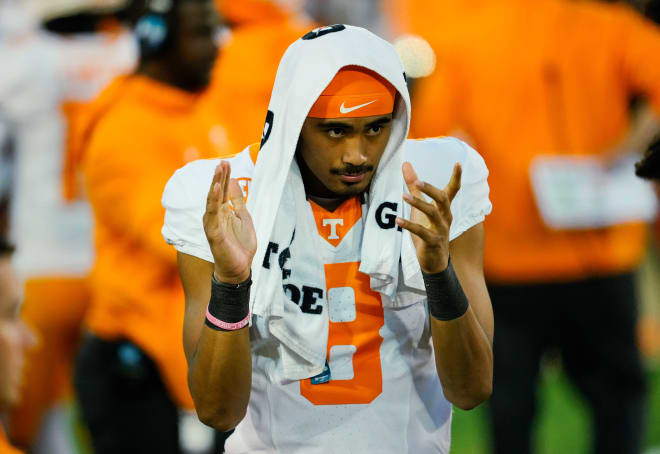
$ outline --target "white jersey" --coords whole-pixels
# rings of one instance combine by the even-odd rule
[[[62,103],[91,101],[115,76],[131,71],[136,61],[137,51],[132,35],[127,31],[112,36],[103,33],[74,35],[62,37],[46,32],[35,31],[16,39],[7,38],[0,41],[0,61],[5,63],[0,81],[0,112],[15,146],[15,156],[10,221],[10,235],[17,248],[14,257],[16,267],[24,277],[43,276],[85,276],[93,263],[92,219],[89,205],[83,200],[65,201],[63,180],[65,155],[66,125],[61,109]]]
[[[330,213],[310,202],[309,216],[314,216],[319,235],[312,253],[321,255],[325,268],[327,289],[323,292],[292,286],[286,289],[288,296],[303,309],[314,311],[314,299],[326,294],[329,319],[328,352],[329,382],[313,384],[321,378],[295,381],[284,379],[278,340],[270,334],[264,319],[255,315],[250,331],[253,367],[252,387],[247,415],[227,441],[227,453],[426,453],[430,452],[449,453],[452,406],[444,397],[435,367],[428,312],[424,301],[399,309],[383,307],[378,294],[370,289],[369,276],[358,272],[366,206],[355,197]],[[491,209],[487,181],[488,170],[478,153],[456,138],[405,141],[404,159],[410,161],[421,179],[441,188],[448,183],[455,162],[463,166],[462,186],[451,206],[453,238],[481,222]],[[166,215],[163,231],[165,239],[179,251],[209,261],[213,260],[203,229],[202,220],[207,193],[218,159],[193,162],[177,171],[168,184],[163,197]],[[229,159],[233,178],[241,178],[247,193],[254,169],[249,150]],[[265,259],[281,263],[282,255],[273,254]]]

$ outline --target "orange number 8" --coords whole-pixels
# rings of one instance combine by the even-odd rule
[[[349,380],[331,380],[327,383],[312,385],[310,379],[300,380],[300,393],[312,403],[318,405],[368,404],[382,393],[382,373],[380,355],[380,347],[383,340],[378,332],[385,322],[380,295],[371,289],[369,276],[359,272],[359,262],[325,264],[326,286],[326,299],[331,289],[345,287],[352,287],[355,297],[355,320],[345,322],[329,322],[327,357],[330,358],[330,351],[333,346],[354,346],[356,349],[353,355],[353,378]],[[331,304],[328,298],[328,306]]]

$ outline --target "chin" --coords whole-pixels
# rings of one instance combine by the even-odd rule
[[[368,183],[362,183],[350,185],[344,185],[336,191],[337,194],[343,196],[354,196],[359,195],[366,191],[367,187],[368,187]]]

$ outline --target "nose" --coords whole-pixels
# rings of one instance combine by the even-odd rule
[[[367,145],[365,141],[362,137],[359,136],[348,139],[345,143],[346,147],[342,157],[342,162],[345,164],[349,164],[355,166],[359,166],[365,164],[367,161]]]

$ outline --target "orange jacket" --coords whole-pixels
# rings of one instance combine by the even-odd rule
[[[485,272],[490,281],[509,283],[579,279],[594,275],[628,271],[636,266],[644,250],[645,225],[629,224],[595,230],[577,231],[551,230],[543,224],[535,204],[528,172],[532,159],[539,154],[595,155],[606,150],[623,137],[629,122],[629,101],[633,94],[642,94],[660,113],[660,30],[624,6],[560,0],[434,1],[410,0],[428,5],[424,10],[409,8],[410,22],[436,49],[439,64],[433,75],[418,82],[412,104],[412,135],[416,137],[443,135],[460,129],[469,136],[489,167],[493,212],[486,221]]]
[[[293,4],[288,9],[285,4],[280,5],[278,0],[243,0],[239,1],[233,0],[215,0],[216,9],[220,12],[222,18],[233,26],[242,25],[249,23],[261,23],[273,21],[279,21],[289,18],[294,8]]]
[[[92,304],[87,316],[87,325],[92,332],[105,339],[129,338],[147,352],[159,366],[163,379],[175,401],[182,406],[193,407],[187,384],[187,368],[181,341],[184,309],[184,297],[177,270],[175,250],[165,243],[160,233],[164,215],[160,200],[164,186],[174,171],[190,161],[201,158],[212,158],[228,154],[225,149],[213,144],[215,121],[198,112],[198,97],[142,76],[119,77],[101,96],[99,106],[103,111],[95,122],[91,122],[83,164],[88,195],[94,211],[95,223],[96,262],[91,276]]]
[[[230,40],[222,49],[215,67],[211,85],[204,96],[203,104],[212,114],[223,118],[229,142],[240,146],[234,152],[241,152],[243,145],[260,141],[271,93],[280,59],[289,45],[313,28],[313,24],[298,21],[294,18],[277,16],[267,21],[249,23],[233,28]]]

